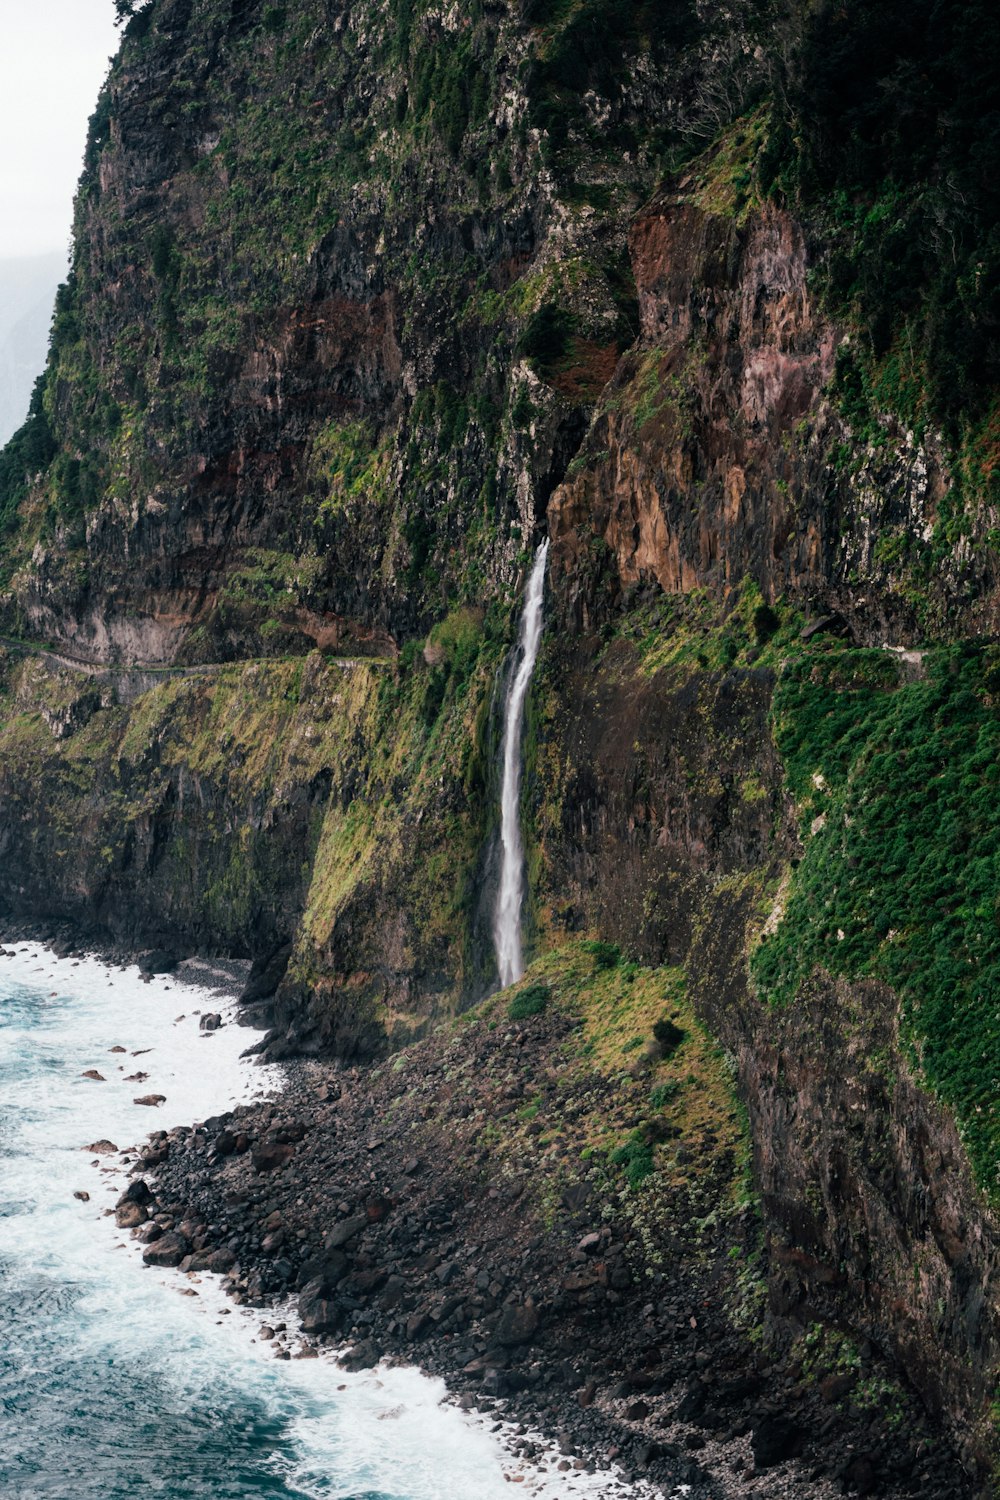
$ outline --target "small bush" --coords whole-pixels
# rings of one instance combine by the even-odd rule
[[[609,1159],[611,1164],[623,1167],[630,1187],[636,1188],[653,1173],[654,1168],[652,1147],[643,1137],[642,1132],[635,1130],[624,1144],[611,1152]]]
[[[546,1009],[550,996],[549,987],[541,983],[533,983],[520,992],[509,1004],[508,1015],[511,1020],[518,1021],[542,1014]]]
[[[754,637],[758,645],[763,645],[774,636],[780,626],[779,616],[771,606],[762,602],[754,611],[752,619],[752,626]]]
[[[653,1027],[653,1035],[660,1048],[663,1057],[668,1058],[674,1054],[686,1036],[686,1032],[671,1020],[664,1018],[657,1021]]]
[[[653,1108],[659,1109],[667,1107],[680,1095],[681,1085],[676,1081],[670,1081],[655,1086],[650,1092],[650,1103]]]
[[[543,303],[532,315],[521,337],[519,344],[519,353],[532,364],[544,369],[554,364],[565,355],[573,329],[574,319],[566,310],[553,303]]]
[[[595,970],[605,970],[617,967],[621,959],[621,950],[618,945],[600,940],[589,941],[584,946],[586,951],[593,957]]]

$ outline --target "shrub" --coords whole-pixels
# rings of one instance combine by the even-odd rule
[[[662,1018],[653,1025],[653,1034],[664,1058],[668,1058],[673,1055],[688,1034],[670,1019]]]
[[[619,945],[601,940],[593,940],[584,945],[586,951],[593,957],[595,970],[605,970],[617,967],[621,959],[621,950]]]
[[[675,1080],[656,1085],[650,1092],[650,1103],[653,1108],[660,1109],[665,1108],[677,1098],[681,1091],[681,1084]]]
[[[755,640],[761,646],[773,637],[780,625],[780,620],[777,614],[771,606],[765,603],[760,603],[754,611],[752,619],[752,627]]]
[[[653,1173],[654,1167],[652,1147],[644,1138],[641,1131],[635,1129],[624,1144],[611,1152],[609,1159],[612,1164],[624,1168],[629,1187],[636,1188]]]
[[[574,319],[566,310],[553,303],[543,303],[532,315],[519,341],[519,353],[530,362],[544,369],[556,363],[566,353],[574,325]]]
[[[516,1021],[524,1020],[543,1013],[547,1006],[551,993],[549,987],[541,983],[532,983],[516,995],[509,1004],[508,1013],[510,1019]]]

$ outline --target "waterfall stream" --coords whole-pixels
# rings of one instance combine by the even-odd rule
[[[511,674],[505,703],[502,748],[501,832],[502,856],[500,882],[494,924],[494,937],[501,985],[505,987],[519,979],[523,973],[521,933],[521,913],[524,896],[524,853],[520,822],[520,797],[522,762],[521,747],[526,696],[537,658],[542,633],[544,582],[549,543],[546,539],[537,550],[526,588],[514,669]]]

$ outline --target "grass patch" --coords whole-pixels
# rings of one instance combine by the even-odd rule
[[[514,1021],[521,1021],[544,1013],[548,1005],[551,993],[547,985],[540,983],[531,983],[514,997],[508,1005],[508,1017]]]
[[[775,733],[801,817],[805,854],[795,873],[785,913],[775,932],[763,938],[751,959],[757,985],[776,1004],[789,1004],[816,967],[849,978],[871,976],[891,984],[903,1001],[903,1032],[913,1061],[936,1094],[953,1108],[979,1180],[996,1200],[1000,1183],[1000,719],[1000,651],[994,646],[942,647],[927,655],[923,680],[903,682],[895,662],[885,652],[828,649],[793,660],[779,680],[773,708]]]

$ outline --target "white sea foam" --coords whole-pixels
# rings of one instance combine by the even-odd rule
[[[349,1375],[329,1359],[276,1360],[271,1344],[257,1340],[262,1314],[232,1308],[219,1278],[145,1269],[137,1247],[106,1213],[123,1189],[122,1168],[113,1156],[92,1157],[80,1148],[107,1137],[123,1150],[139,1143],[154,1128],[193,1123],[280,1085],[280,1072],[239,1058],[255,1034],[233,1024],[232,1007],[211,994],[160,976],[145,984],[134,967],[122,973],[95,958],[57,960],[36,945],[20,945],[12,958],[0,959],[0,1052],[19,1063],[3,1103],[18,1138],[3,1142],[0,1248],[9,1275],[29,1286],[40,1272],[49,1285],[73,1287],[73,1306],[60,1330],[68,1354],[142,1368],[176,1408],[211,1417],[219,1386],[239,1390],[289,1435],[274,1463],[288,1494],[337,1500],[377,1493],[400,1500],[489,1500],[521,1491],[542,1500],[618,1493],[617,1475],[558,1472],[558,1454],[550,1454],[533,1470],[518,1464],[484,1420],[445,1401],[444,1384],[402,1367]],[[221,1010],[227,1024],[212,1034],[199,1032],[199,1012]],[[166,1096],[159,1108],[136,1105],[134,1098],[154,1092]],[[104,1083],[82,1077],[89,1068],[101,1072]],[[149,1075],[139,1083],[127,1079],[138,1070]],[[76,1190],[90,1193],[88,1203],[74,1198]]]

